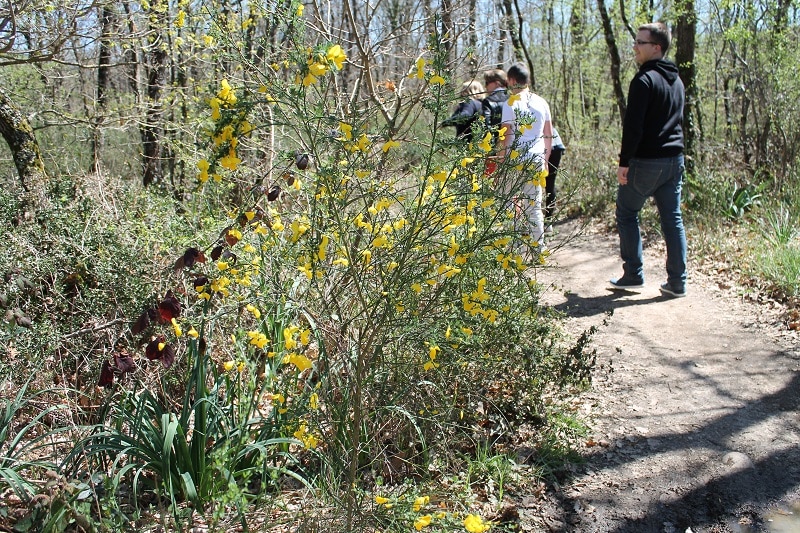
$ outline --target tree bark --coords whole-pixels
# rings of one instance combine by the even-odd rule
[[[610,59],[610,71],[615,97],[620,115],[620,123],[624,120],[626,109],[626,101],[625,96],[620,78],[621,62],[619,52],[608,12],[605,7],[604,0],[597,0],[598,9],[602,22],[603,29]]]
[[[46,189],[47,177],[40,150],[31,125],[0,87],[0,132],[10,148],[17,171],[23,188],[34,207],[43,207],[47,202],[47,193]]]
[[[90,172],[96,173],[101,170],[101,153],[103,145],[103,130],[107,101],[107,93],[109,86],[109,79],[111,59],[111,50],[112,28],[114,18],[112,9],[108,4],[102,7],[101,16],[102,31],[99,48],[98,57],[96,104],[92,141],[92,160]]]
[[[683,0],[679,5],[679,12],[676,23],[675,34],[676,49],[675,54],[675,61],[678,67],[680,77],[684,84],[686,96],[684,110],[683,121],[686,161],[686,169],[688,174],[693,174],[695,169],[694,163],[696,152],[697,125],[695,118],[697,107],[696,67],[695,63],[696,36],[696,17],[694,0]]]
[[[143,185],[147,186],[161,182],[163,178],[162,167],[162,149],[161,145],[163,108],[161,99],[166,83],[168,54],[163,44],[167,10],[161,7],[161,1],[156,1],[151,8],[150,17],[151,22],[147,38],[150,40],[147,53],[148,59],[147,102],[146,119],[140,130],[143,146]]]
[[[535,92],[537,88],[535,67],[533,61],[528,52],[528,48],[525,44],[523,37],[524,18],[522,10],[520,8],[518,0],[514,0],[514,6],[517,17],[517,22],[515,26],[517,34],[515,41],[515,52],[522,55],[525,59],[530,75],[530,88]]]
[[[441,10],[442,40],[445,48],[446,60],[446,65],[452,65],[455,55],[455,42],[456,44],[455,32],[452,15],[453,6],[452,4],[452,0],[441,0]]]
[[[631,38],[635,38],[636,32],[633,28],[629,22],[627,18],[626,9],[624,0],[619,0],[620,12],[621,19],[627,31],[631,37]]]

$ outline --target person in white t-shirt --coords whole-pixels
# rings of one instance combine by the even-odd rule
[[[552,147],[552,122],[549,104],[540,96],[532,92],[529,88],[530,75],[527,68],[521,63],[516,63],[507,70],[508,86],[512,94],[504,105],[502,123],[506,129],[504,137],[502,157],[507,158],[511,157],[513,152],[518,152],[519,163],[524,164],[524,172],[529,173],[529,179],[525,181],[516,198],[517,208],[524,214],[528,227],[521,232],[529,236],[531,244],[543,246],[544,220],[542,205],[542,186],[547,170],[547,163]],[[510,195],[516,191],[501,191]]]

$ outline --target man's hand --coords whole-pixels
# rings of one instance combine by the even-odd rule
[[[617,174],[617,178],[619,185],[626,185],[628,181],[627,177],[628,171],[628,167],[618,167]]]

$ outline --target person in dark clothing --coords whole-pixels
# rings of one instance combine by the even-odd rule
[[[475,80],[463,83],[460,94],[465,100],[460,102],[451,116],[440,124],[445,127],[454,126],[456,129],[456,137],[460,139],[465,139],[470,140],[473,135],[473,125],[475,121],[482,117],[482,106],[481,99],[485,92],[483,85],[479,82]]]
[[[659,287],[663,295],[674,297],[686,296],[686,239],[680,204],[684,169],[682,117],[684,104],[684,87],[675,64],[664,59],[671,40],[670,32],[662,22],[640,25],[633,45],[636,62],[640,67],[630,84],[627,107],[623,123],[622,141],[617,174],[618,186],[616,206],[616,219],[620,242],[620,251],[624,272],[622,277],[610,280],[614,289],[630,289],[644,287],[642,244],[639,226],[639,212],[649,197],[653,196],[658,210],[667,251],[666,269],[667,281]]]
[[[482,113],[484,118],[485,124],[488,129],[496,131],[502,125],[502,117],[503,103],[507,101],[509,97],[507,90],[507,77],[505,71],[498,69],[492,69],[484,73],[484,84],[487,94],[482,103]]]
[[[556,179],[561,162],[562,155],[567,149],[554,125],[552,128],[552,146],[548,162],[548,174],[546,178],[544,215],[546,227],[545,232],[552,232],[552,220],[555,213],[556,189]]]
[[[503,104],[508,100],[509,96],[507,89],[507,76],[505,71],[501,69],[492,69],[484,72],[484,83],[487,95],[482,102],[482,111],[484,122],[486,127],[492,134],[492,146],[498,147],[499,136],[497,131],[502,127],[503,111]],[[487,176],[493,174],[497,167],[496,154],[498,150],[495,148],[486,160],[486,167],[485,172]]]

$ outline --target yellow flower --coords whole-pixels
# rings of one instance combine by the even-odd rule
[[[312,394],[309,398],[309,407],[314,410],[318,409],[319,403],[318,393],[312,393]]]
[[[417,531],[421,531],[425,527],[430,525],[432,519],[431,515],[425,515],[417,518],[414,522],[414,527]]]
[[[508,105],[512,106],[512,105],[520,99],[520,95],[518,94],[512,94],[508,99],[507,101]]]
[[[490,526],[484,522],[480,516],[472,514],[468,514],[463,523],[466,530],[471,533],[483,533],[489,530]]]
[[[501,141],[505,140],[505,135],[507,131],[507,127],[504,126],[498,130],[498,139]]]
[[[303,425],[292,434],[299,440],[300,440],[307,449],[316,447],[318,440],[315,436],[308,432],[304,423]]]
[[[241,159],[236,156],[235,150],[231,147],[228,154],[220,159],[220,163],[223,167],[228,169],[232,171],[236,170],[236,169],[241,162]]]
[[[227,372],[231,371],[234,367],[236,363],[235,362],[231,360],[224,363],[223,367],[226,372]]]
[[[391,140],[389,140],[383,144],[382,149],[382,150],[385,154],[388,150],[392,148],[396,148],[400,146],[400,143],[394,140],[389,139]]]
[[[255,128],[249,121],[243,120],[238,127],[238,131],[240,135],[248,137]]]
[[[304,6],[303,4],[299,4],[296,11],[296,16],[298,17],[302,17],[303,15],[304,10]]]
[[[491,132],[487,132],[482,140],[478,145],[481,150],[485,152],[489,152],[493,149],[491,143],[492,137]]]
[[[419,512],[423,506],[427,505],[430,501],[430,497],[428,496],[420,496],[415,499],[413,506],[413,511],[415,512]]]
[[[363,260],[363,261],[365,265],[369,265],[371,261],[372,256],[372,252],[369,250],[363,250],[361,253]]]
[[[460,247],[460,245],[456,242],[455,237],[455,235],[451,235],[450,247],[448,249],[448,254],[450,257],[454,257]]]
[[[174,317],[171,319],[171,323],[173,327],[176,337],[181,337],[182,335],[182,331],[180,326]]]
[[[298,332],[300,328],[296,324],[288,327],[284,328],[283,333],[284,343],[286,350],[294,350],[297,346],[297,342],[294,338],[294,334]]]
[[[306,263],[297,267],[299,271],[305,274],[306,278],[310,281],[313,277],[313,271],[311,267],[311,263]]]
[[[234,90],[226,79],[221,80],[221,89],[217,94],[217,98],[226,104],[230,105],[234,105],[237,101]]]
[[[325,261],[326,257],[326,253],[327,247],[329,243],[329,236],[323,236],[320,243],[318,250],[317,256],[319,261]]]
[[[375,503],[379,505],[383,505],[389,502],[389,499],[381,496],[375,496]]]
[[[269,340],[263,333],[256,331],[248,331],[247,334],[250,339],[249,344],[257,347],[260,349],[262,349],[268,344]]]
[[[419,79],[424,79],[425,76],[424,69],[426,62],[424,58],[419,58],[416,62],[416,73],[409,76],[411,77],[415,77]]]
[[[301,236],[305,234],[308,230],[311,227],[306,223],[307,219],[301,217],[292,221],[291,226],[292,233],[291,242],[297,242]]]
[[[326,74],[329,68],[326,64],[321,63],[317,62],[309,62],[309,71],[313,76],[320,77]]]
[[[326,55],[327,59],[335,64],[338,70],[341,70],[343,67],[343,63],[347,58],[343,50],[340,45],[336,44],[327,50]]]
[[[317,77],[316,77],[310,73],[308,73],[302,80],[302,86],[307,87],[316,83],[317,81]]]
[[[357,142],[357,149],[363,152],[365,152],[371,143],[369,139],[365,133],[362,133]]]
[[[211,47],[214,43],[214,37],[209,35],[205,35],[203,38],[204,43],[206,47]]]
[[[187,333],[187,335],[192,337],[193,338],[197,339],[199,336],[199,334],[196,329],[192,326],[190,330]]]
[[[276,406],[281,405],[286,402],[284,394],[278,393],[276,394],[271,395],[271,399]]]
[[[300,372],[304,371],[311,368],[312,364],[309,358],[300,354],[294,353],[288,354],[288,363],[293,365],[297,367]]]
[[[547,168],[536,173],[534,180],[535,184],[537,184],[541,186],[545,186],[546,184],[546,178],[549,174],[549,170],[548,172]]]
[[[343,135],[343,140],[349,141],[352,140],[352,125],[340,121],[339,128]]]
[[[446,80],[438,74],[433,76],[429,80],[431,84],[435,84],[442,85],[446,83]]]
[[[184,26],[186,13],[182,10],[180,10],[177,15],[176,18],[175,23],[175,27],[180,28]]]

